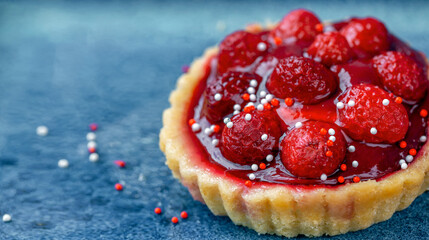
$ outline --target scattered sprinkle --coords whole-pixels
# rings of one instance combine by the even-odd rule
[[[226,118],[225,117],[224,122],[226,125],[229,121],[230,123],[230,118]]]
[[[214,98],[216,101],[220,101],[222,99],[222,95],[220,93],[216,93],[214,96]]]
[[[355,101],[353,100],[349,100],[348,105],[348,106],[353,107],[355,106]]]
[[[188,125],[191,126],[195,123],[196,123],[196,120],[192,118],[192,120],[191,118],[188,122]]]
[[[206,135],[210,135],[214,132],[209,128],[205,128],[204,131],[204,132]]]
[[[248,105],[245,107],[244,107],[243,111],[247,113],[251,113],[250,112],[255,110],[255,108],[253,104],[252,105]]]
[[[420,116],[423,117],[423,118],[428,116],[428,111],[426,109],[422,109],[420,112]]]
[[[45,136],[48,135],[49,129],[45,126],[41,125],[43,126],[38,126],[36,129],[36,131],[37,135],[41,136]]]
[[[409,154],[413,156],[415,156],[417,152],[416,149],[413,148],[409,150]]]
[[[178,219],[177,217],[172,217],[171,221],[173,222],[171,223],[177,224],[179,220]]]
[[[319,24],[316,24],[315,28],[317,32],[323,32],[324,25],[321,23],[317,23]]]
[[[89,153],[95,153],[96,152],[96,148],[90,148],[88,149]]]
[[[255,87],[257,87],[258,83],[257,80],[254,79],[250,81],[250,86]]]
[[[329,139],[330,141],[335,142],[336,141],[336,137],[334,136],[330,136]]]
[[[245,120],[248,121],[250,121],[252,117],[251,114],[247,113],[245,116]]]
[[[291,98],[285,98],[285,104],[290,107],[294,104],[294,100]]]
[[[339,183],[344,183],[344,181],[345,181],[343,176],[339,176],[337,180]]]
[[[189,66],[187,65],[183,65],[181,69],[183,73],[187,73],[189,70]]]
[[[198,132],[202,129],[201,128],[200,124],[196,123],[192,124],[192,128],[191,126],[193,132]]]
[[[115,160],[114,163],[118,166],[122,168],[124,168],[126,165],[125,161],[121,160]]]
[[[96,142],[94,141],[89,141],[87,145],[88,150],[90,148],[96,148],[97,146]]]
[[[353,145],[351,145],[348,147],[348,151],[351,152],[355,152],[356,149],[355,148]]]
[[[255,94],[251,94],[249,98],[251,102],[252,101],[256,101],[256,95]]]
[[[220,132],[220,128],[221,129],[219,125],[213,125],[213,132],[217,133]]]
[[[97,162],[99,159],[99,154],[97,153],[91,153],[89,156],[89,161],[93,162]]]
[[[328,140],[327,142],[327,146],[330,147],[331,147],[335,144],[334,143],[332,140]]]
[[[408,145],[407,144],[405,141],[401,141],[399,145],[401,149],[402,148],[404,148]]]
[[[123,185],[119,183],[116,183],[115,185],[115,189],[118,191],[122,191],[123,189]]]
[[[332,151],[328,150],[326,153],[327,158],[328,157],[332,157],[333,154]]]
[[[266,134],[264,134],[261,136],[261,140],[265,141],[266,140],[268,139],[268,135]]]
[[[302,125],[302,122],[296,122],[295,124],[295,128],[299,128],[302,127],[303,123]]]
[[[58,167],[62,168],[66,168],[69,167],[69,163],[67,159],[60,159],[58,162]]]
[[[218,146],[219,142],[219,140],[217,139],[213,139],[212,142],[213,147],[214,146]]]
[[[358,176],[354,176],[356,177],[353,177],[353,182],[356,182],[354,183],[360,182],[360,178]]]
[[[374,135],[377,134],[377,129],[374,127],[373,127],[370,129],[370,133]]]
[[[388,106],[390,102],[388,99],[383,99],[382,103],[384,106]]]
[[[335,135],[335,130],[331,128],[328,130],[329,135],[332,135],[330,136]]]
[[[233,123],[231,122],[229,122],[226,124],[227,128],[232,128],[233,127]]]
[[[250,94],[254,94],[256,92],[255,88],[251,87],[250,86],[247,90],[248,93]]]
[[[344,107],[344,103],[340,102],[339,101],[336,105],[338,109],[343,109]]]
[[[322,135],[326,135],[327,134],[327,130],[325,128],[321,128],[320,133]]]
[[[96,140],[96,134],[94,132],[91,132],[87,133],[86,137],[87,141],[92,141]]]
[[[322,174],[320,178],[323,182],[324,181],[327,180],[327,175],[326,174]]]
[[[404,163],[405,163],[407,162],[403,159],[402,158],[399,162],[400,166],[401,165]]]
[[[356,168],[357,166],[358,168],[358,161],[354,160],[352,163],[352,166]]]
[[[98,124],[94,123],[91,123],[89,126],[90,130],[92,131],[96,131],[98,128]]]
[[[402,98],[400,97],[396,97],[395,100],[396,103],[401,104],[402,102]]]
[[[262,103],[263,105],[268,103],[269,102],[265,99],[262,99],[261,101],[261,105]]]
[[[282,41],[282,39],[278,37],[276,37],[274,38],[274,42],[277,46],[280,45],[281,45]]]
[[[12,219],[11,215],[7,214],[4,214],[2,218],[3,222],[10,222]]]
[[[346,171],[347,169],[347,165],[345,164],[341,164],[340,168],[342,171]]]
[[[405,159],[407,162],[411,162],[413,160],[413,156],[411,155],[407,155]]]
[[[154,209],[155,214],[159,214],[158,215],[162,213],[162,212],[161,208],[158,207]]]
[[[427,141],[427,137],[425,136],[421,136],[419,140],[421,141],[419,142],[426,142]]]
[[[264,109],[269,110],[271,110],[271,105],[269,103],[265,103],[267,104],[264,104]]]
[[[262,52],[266,50],[267,48],[267,47],[266,43],[262,42],[260,42],[259,44],[258,42],[257,49]]]
[[[262,104],[258,104],[257,109],[257,110],[261,111],[264,110],[264,106]]]
[[[259,166],[259,168],[263,170],[266,169],[266,164],[264,163],[260,163]]]
[[[247,187],[251,187],[252,186],[252,182],[250,180],[246,180],[245,183],[245,184]]]
[[[407,163],[402,163],[401,165],[401,169],[406,169],[408,167]]]
[[[233,109],[237,111],[241,110],[241,106],[239,104],[235,104],[233,108]]]
[[[242,95],[242,99],[246,101],[249,101],[250,97],[251,96],[247,93],[245,93]]]
[[[278,100],[274,98],[274,99],[271,100],[271,104],[276,107],[279,106],[279,102],[280,104],[279,100]]]
[[[260,97],[265,97],[267,95],[266,91],[260,91],[260,94],[259,92]]]
[[[182,219],[187,219],[188,217],[188,215],[186,211],[182,211],[180,215]]]
[[[271,94],[267,94],[265,98],[267,101],[271,101],[273,99],[273,95]]]
[[[249,179],[252,180],[254,180],[256,178],[255,174],[251,173],[249,175]]]
[[[273,159],[274,158],[273,155],[269,154],[268,156],[267,154],[266,160],[269,162],[271,162]]]

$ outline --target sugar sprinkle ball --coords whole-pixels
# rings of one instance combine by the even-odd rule
[[[4,214],[2,217],[3,222],[10,222],[12,219],[11,215],[7,214]]]
[[[126,164],[125,161],[121,160],[115,160],[114,162],[118,167],[123,168],[127,165]]]
[[[67,159],[60,159],[58,162],[58,167],[63,168],[67,168],[69,167],[69,163]]]
[[[40,127],[39,125],[36,129],[36,131],[37,135],[42,136],[47,136],[49,132],[49,130],[46,126],[42,125]]]
[[[116,183],[115,185],[115,189],[118,191],[122,191],[123,189],[123,185],[119,183]]]

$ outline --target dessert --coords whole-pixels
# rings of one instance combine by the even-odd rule
[[[164,125],[160,135],[160,146],[174,175],[188,188],[194,198],[206,204],[215,215],[228,215],[235,224],[247,226],[259,232],[292,237],[301,234],[308,236],[335,235],[366,228],[375,223],[389,219],[394,212],[408,207],[429,185],[429,148],[426,143],[429,101],[427,95],[428,73],[425,57],[389,32],[382,22],[374,18],[354,18],[332,23],[323,23],[310,11],[299,9],[288,14],[275,26],[253,26],[229,35],[216,47],[208,49],[203,57],[195,61],[188,72],[179,79],[177,87],[170,97],[171,107],[164,112]]]

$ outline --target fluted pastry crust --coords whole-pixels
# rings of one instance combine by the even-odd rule
[[[210,48],[205,52],[204,56],[194,61],[191,66],[189,71],[179,78],[176,89],[170,95],[171,107],[163,113],[163,127],[160,134],[160,147],[166,156],[166,163],[172,171],[174,176],[178,179],[187,187],[194,198],[206,204],[215,215],[227,215],[235,224],[246,226],[255,230],[259,233],[266,233],[292,237],[302,234],[308,236],[335,235],[366,228],[375,223],[389,219],[395,211],[402,210],[408,207],[416,197],[423,193],[429,185],[429,147],[427,143],[421,150],[421,154],[407,169],[395,172],[379,181],[372,180],[356,183],[347,184],[336,187],[326,187],[308,188],[277,184],[258,184],[249,188],[244,185],[244,181],[237,181],[225,176],[221,176],[207,168],[193,162],[191,150],[187,145],[187,135],[189,131],[183,126],[187,126],[187,114],[194,90],[202,79],[207,61],[218,52],[218,48]]]

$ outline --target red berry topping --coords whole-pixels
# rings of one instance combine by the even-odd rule
[[[354,19],[340,30],[341,33],[347,40],[350,46],[354,49],[358,56],[363,57],[372,56],[384,51],[388,50],[389,46],[388,36],[388,32],[384,24],[376,19],[372,18],[365,18],[361,19]]]
[[[250,81],[255,80],[259,82],[262,80],[260,76],[255,74],[239,72],[227,72],[222,76],[215,82],[206,88],[205,92],[205,96],[204,103],[202,111],[211,122],[216,122],[222,120],[224,116],[234,111],[233,107],[236,104],[244,105],[245,100],[242,96],[250,86]]]
[[[302,40],[311,43],[319,32],[317,26],[320,22],[318,18],[311,12],[303,9],[299,9],[291,12],[284,17],[281,21],[278,26],[271,31],[270,36],[274,39],[278,38],[283,39],[294,38],[297,40]]]
[[[218,64],[218,72],[222,74],[234,68],[239,67],[245,67],[253,63],[259,56],[263,55],[267,52],[269,45],[267,41],[263,40],[263,35],[259,34],[255,34],[243,31],[237,31],[227,36],[221,43],[219,47]]]
[[[343,125],[344,129],[349,136],[356,140],[372,143],[394,143],[404,138],[407,131],[409,122],[407,112],[403,105],[390,101],[382,101],[385,99],[389,100],[389,94],[380,88],[370,84],[364,84],[350,87],[349,90],[337,99],[344,104],[343,108],[339,109],[339,119]],[[354,101],[353,105],[346,104],[350,101]]]
[[[276,67],[280,59],[286,58],[292,56],[302,56],[303,52],[302,49],[292,45],[282,45],[273,50],[273,51],[265,56],[257,66],[254,72],[262,76]]]
[[[407,100],[417,101],[423,98],[427,87],[427,81],[423,71],[414,60],[402,53],[389,51],[372,58],[373,65],[376,70],[383,85],[389,90],[395,94]]]
[[[260,110],[249,113],[241,112],[240,114],[234,115],[231,119],[232,127],[225,126],[222,133],[220,149],[224,157],[231,161],[242,165],[256,163],[266,158],[266,156],[277,150],[278,146],[278,141],[282,133],[281,132],[278,120],[272,111],[258,111]],[[252,119],[248,120],[245,119],[246,114],[250,114]]]
[[[338,169],[345,156],[346,150],[346,142],[341,132],[340,128],[333,124],[316,121],[307,121],[302,124],[302,127],[291,130],[281,143],[281,158],[284,165],[292,174],[298,177],[313,178],[320,178],[322,174],[330,175]],[[331,135],[327,134],[321,134],[321,129],[335,129],[335,141],[333,146],[328,146],[327,143]]]
[[[329,66],[346,62],[353,57],[353,52],[344,36],[337,32],[326,32],[317,36],[315,40],[308,49],[307,53],[315,59],[317,58],[321,59],[321,63],[325,65],[325,66]]]
[[[325,99],[337,89],[337,81],[333,73],[320,64],[308,58],[291,56],[285,59],[281,59],[274,70],[266,84],[267,89],[277,97],[282,98],[291,97],[305,104],[313,104]]]

